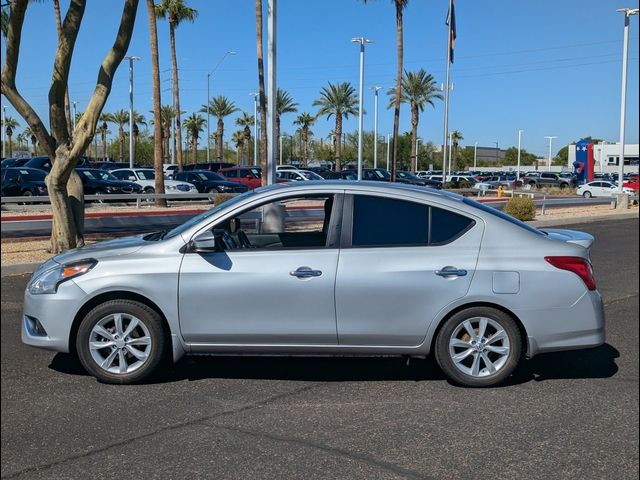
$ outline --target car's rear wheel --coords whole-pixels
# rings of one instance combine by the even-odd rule
[[[590,191],[586,191],[583,193],[583,197],[586,198],[591,198],[592,196],[592,195]]]
[[[167,340],[160,315],[148,306],[136,301],[128,300],[112,300],[99,305],[89,312],[81,322],[76,339],[76,347],[80,361],[88,372],[104,383],[125,384],[136,383],[146,378],[155,371],[165,356]]]
[[[436,360],[447,377],[456,384],[469,387],[489,387],[502,383],[514,370],[520,361],[522,354],[522,340],[518,326],[511,316],[497,309],[486,307],[473,307],[454,314],[443,325],[436,338],[435,351]]]

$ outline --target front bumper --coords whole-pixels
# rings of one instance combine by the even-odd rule
[[[85,292],[76,285],[72,279],[60,285],[56,294],[49,294],[33,295],[25,290],[21,337],[23,343],[30,346],[66,353],[70,351],[69,340],[75,313],[79,311],[86,296]]]
[[[540,353],[596,347],[604,344],[606,338],[605,333],[605,316],[602,298],[598,291],[588,291],[569,308],[514,312],[523,323],[528,335],[528,356],[532,357]]]

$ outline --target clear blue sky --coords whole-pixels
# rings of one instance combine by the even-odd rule
[[[463,132],[463,144],[493,146],[497,140],[502,148],[517,144],[517,129],[523,129],[523,147],[541,156],[547,156],[547,135],[556,135],[554,150],[587,134],[615,142],[619,137],[619,121],[623,17],[615,8],[638,8],[638,0],[456,0],[458,34],[452,74],[454,85],[450,107],[450,128]],[[377,0],[365,5],[359,0],[279,0],[278,5],[278,85],[290,92],[302,110],[316,113],[312,104],[328,81],[358,83],[358,47],[349,40],[355,36],[366,36],[374,41],[366,49],[365,129],[373,130],[373,96],[368,86],[392,87],[395,73],[395,13],[390,0]],[[182,109],[190,114],[206,103],[206,76],[228,49],[238,51],[238,56],[228,57],[216,72],[211,83],[212,95],[226,94],[242,109],[253,113],[252,91],[257,89],[254,0],[192,0],[188,3],[200,12],[195,24],[182,24],[176,32]],[[47,98],[56,39],[52,4],[45,2],[31,4],[26,17],[17,83],[23,93],[46,121]],[[88,5],[74,55],[69,83],[71,99],[78,101],[78,111],[82,111],[92,92],[99,64],[114,40],[123,2],[112,0],[93,1]],[[445,69],[447,0],[411,0],[405,14],[405,69],[414,70],[424,68],[443,83]],[[152,105],[147,16],[145,2],[141,1],[129,54],[142,57],[135,67],[135,108],[149,118]],[[627,142],[638,144],[638,16],[631,18],[627,123]],[[421,115],[419,135],[427,141],[442,143],[443,107],[441,102]],[[124,62],[118,71],[105,111],[128,109],[128,68]],[[159,21],[162,86],[169,90],[171,78],[167,22]],[[392,112],[386,109],[386,94],[381,97],[380,135],[392,131]],[[313,128],[316,137],[327,135],[335,123],[321,118]],[[292,133],[295,114],[287,114],[282,119],[283,131]],[[401,133],[410,129],[408,107],[401,110]],[[225,136],[229,137],[235,128],[234,117],[227,119]],[[344,128],[354,132],[358,120],[350,119]],[[171,103],[170,90],[162,91],[163,103]],[[10,105],[7,114],[17,117]]]

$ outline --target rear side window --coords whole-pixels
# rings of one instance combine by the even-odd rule
[[[353,217],[352,246],[357,247],[392,246],[415,246],[438,245],[449,243],[463,234],[474,225],[475,221],[469,218],[447,210],[408,201],[364,195],[355,195],[353,201]]]
[[[235,170],[230,170],[223,172],[223,175],[228,178],[237,178],[238,176],[237,171]]]

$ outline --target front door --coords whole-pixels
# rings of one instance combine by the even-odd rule
[[[343,243],[338,266],[336,286],[336,308],[339,345],[404,346],[419,346],[425,338],[429,325],[443,307],[467,294],[476,266],[484,226],[482,222],[463,213],[402,199],[369,195],[354,195],[345,197],[345,219]]]
[[[337,344],[334,295],[335,281],[339,250],[330,228],[334,195],[319,196],[300,196],[280,200],[251,209],[213,226],[213,231],[224,236],[225,250],[207,253],[185,253],[180,271],[179,302],[181,332],[186,342],[203,344],[278,345]]]

